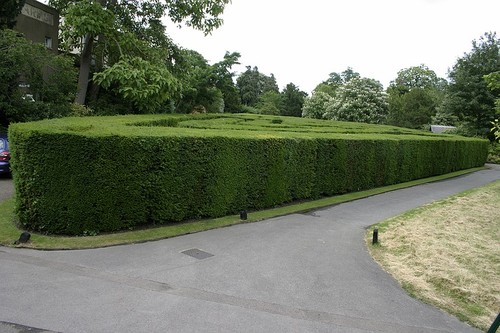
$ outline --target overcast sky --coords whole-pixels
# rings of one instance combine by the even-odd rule
[[[295,83],[300,89],[309,93],[332,72],[341,72],[349,66],[365,77],[377,79],[386,87],[401,69],[424,64],[446,79],[448,71],[463,54],[471,50],[473,39],[478,39],[486,32],[500,32],[500,0],[325,0],[234,0],[226,8],[223,15],[224,25],[208,36],[189,28],[177,29],[175,25],[168,23],[167,32],[178,45],[198,51],[211,63],[221,61],[226,51],[241,53],[240,66],[233,69],[237,72],[245,71],[245,66],[257,66],[260,72],[267,75],[274,74],[281,90],[289,81]]]

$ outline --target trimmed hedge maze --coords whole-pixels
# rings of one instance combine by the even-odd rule
[[[136,228],[145,225],[173,223],[189,219],[224,216],[244,209],[257,210],[303,199],[312,199],[418,179],[484,165],[489,144],[483,140],[447,135],[439,135],[395,127],[272,116],[210,114],[206,115],[160,115],[70,118],[15,124],[9,130],[12,154],[12,164],[16,193],[16,209],[20,224],[26,229],[53,234],[82,235]]]

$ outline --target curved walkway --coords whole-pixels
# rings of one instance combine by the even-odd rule
[[[365,227],[412,208],[500,179],[500,168],[492,165],[490,169],[448,180],[404,189],[334,206],[307,214],[297,214],[149,243],[90,250],[42,252],[24,249],[0,248],[0,328],[15,323],[60,332],[340,332],[344,333],[379,332],[421,332],[438,333],[479,332],[445,313],[409,297],[394,280],[373,261],[367,252],[363,240]]]

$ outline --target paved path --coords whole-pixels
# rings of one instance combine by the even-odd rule
[[[361,333],[372,332],[479,333],[453,317],[409,297],[369,256],[363,242],[364,227],[417,206],[500,179],[500,168],[496,167],[453,179],[392,192],[327,208],[308,214],[297,214],[155,242],[91,250],[43,252],[24,249],[0,248],[0,321],[25,325],[64,333],[79,332],[315,332]],[[198,249],[205,252],[192,251],[197,256],[208,252],[202,260],[182,253],[191,249]]]
[[[11,179],[10,175],[0,174],[0,202],[13,196],[14,190],[12,178]]]

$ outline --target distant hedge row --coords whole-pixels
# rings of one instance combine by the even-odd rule
[[[386,185],[442,174],[483,165],[487,155],[487,141],[445,135],[433,136],[423,132],[410,132],[406,134],[342,134],[337,123],[337,134],[327,134],[328,130],[311,134],[303,129],[294,134],[294,128],[300,127],[297,121],[284,117],[280,127],[272,129],[262,127],[263,131],[227,129],[228,121],[233,123],[259,121],[272,125],[280,123],[271,117],[239,116],[214,119],[221,122],[223,130],[211,123],[210,128],[182,128],[182,121],[193,121],[193,116],[174,120],[165,115],[161,118],[150,116],[86,118],[73,118],[12,125],[9,130],[17,203],[17,212],[21,225],[28,229],[47,233],[77,235],[115,231],[147,225],[172,223],[194,218],[224,216],[245,209],[249,210],[267,208],[300,199],[311,199]],[[327,122],[307,120],[316,129]],[[383,130],[398,133],[397,127]]]

